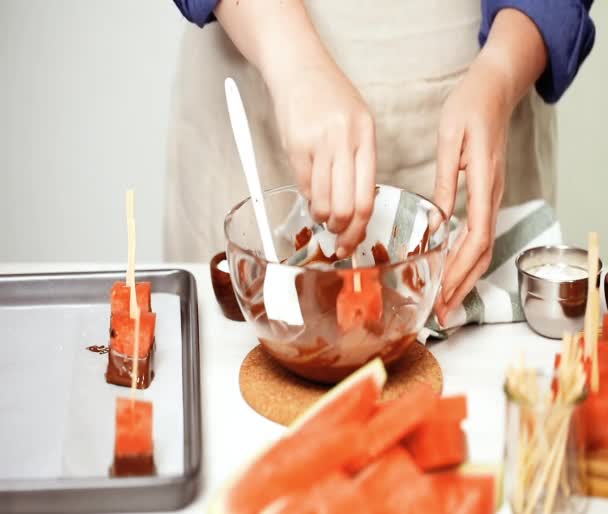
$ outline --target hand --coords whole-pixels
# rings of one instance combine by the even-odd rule
[[[435,202],[450,216],[453,212],[458,176],[461,170],[465,174],[467,197],[467,214],[466,225],[448,255],[441,293],[435,307],[440,323],[445,324],[448,313],[460,304],[490,265],[495,236],[496,220],[504,189],[506,137],[514,103],[511,98],[508,78],[494,65],[492,60],[481,53],[444,105],[440,120],[438,138],[437,172],[434,195]]]
[[[359,93],[329,57],[320,54],[313,64],[297,63],[297,68],[280,75],[269,82],[282,143],[289,157],[300,191],[310,202],[311,215],[317,223],[327,222],[328,230],[337,234],[336,252],[339,259],[351,253],[365,237],[366,227],[372,212],[375,190],[375,134],[373,118]]]
[[[337,66],[323,45],[302,0],[284,0],[280,2],[224,0],[216,8],[215,13],[222,26],[239,50],[260,72],[272,95],[281,139],[289,157],[301,192],[310,201],[312,214],[316,222],[327,222],[328,229],[338,234],[336,245],[338,257],[342,258],[353,251],[364,238],[366,227],[372,212],[375,193],[375,132],[373,119],[365,103],[355,88]]]

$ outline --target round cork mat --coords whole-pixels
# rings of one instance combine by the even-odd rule
[[[246,402],[259,414],[282,425],[287,426],[332,387],[308,381],[297,376],[284,368],[274,360],[258,345],[247,354],[240,368],[239,379],[241,393]],[[441,369],[435,358],[426,347],[418,343],[413,343],[402,358],[389,366],[387,382],[383,390],[382,399],[387,400],[398,397],[408,390],[414,381],[424,381],[430,384],[439,394],[442,390],[443,380]]]

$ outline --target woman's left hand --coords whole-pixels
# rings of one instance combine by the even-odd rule
[[[514,106],[510,94],[509,79],[501,70],[493,65],[492,59],[481,53],[472,64],[468,71],[444,104],[439,125],[437,165],[434,199],[449,217],[453,211],[459,174],[464,172],[467,195],[467,218],[461,234],[448,254],[442,288],[435,307],[440,323],[445,324],[447,314],[461,303],[490,265],[495,237],[496,220],[504,189],[506,140],[509,122]]]

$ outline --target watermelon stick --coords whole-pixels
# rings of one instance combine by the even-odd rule
[[[138,367],[139,353],[140,325],[140,310],[138,305],[136,303],[135,308],[136,312],[135,321],[135,329],[134,333],[135,341],[134,339],[133,361],[131,383],[131,397],[134,401],[137,388]]]

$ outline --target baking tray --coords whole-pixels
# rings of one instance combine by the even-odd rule
[[[183,454],[168,456],[182,466],[173,472],[149,477],[111,478],[105,473],[78,475],[78,471],[51,477],[21,478],[17,476],[0,477],[0,512],[115,512],[176,510],[188,504],[197,492],[201,477],[202,441],[198,314],[196,284],[192,274],[183,269],[137,271],[135,279],[150,281],[153,293],[152,306],[155,311],[155,295],[172,301],[180,319],[181,340],[176,347],[181,353],[181,395],[176,391],[183,415],[182,431]],[[50,339],[49,330],[57,329],[35,321],[46,310],[50,310],[68,340],[73,333],[80,334],[77,343],[91,359],[98,358],[106,362],[107,357],[85,351],[86,343],[108,345],[109,293],[114,281],[124,280],[125,272],[110,272],[60,273],[27,275],[0,275],[0,307],[5,325],[0,332],[0,345],[4,345],[5,363],[0,362],[0,374],[4,373],[5,379],[19,375],[18,386],[5,388],[0,394],[0,432],[17,433],[16,441],[0,440],[0,457],[5,447],[4,469],[14,470],[32,460],[46,461],[37,456],[24,455],[8,464],[6,455],[16,454],[14,448],[29,442],[21,441],[9,415],[4,415],[18,404],[18,398],[32,393],[22,393],[23,384],[36,383],[56,384],[57,377],[44,375],[52,372],[52,362],[46,367],[42,365],[23,366],[11,361],[8,345],[12,345],[11,324],[23,323],[27,345],[43,345]],[[75,331],[70,323],[84,324],[87,318],[79,319],[82,311],[92,313],[107,307],[107,317],[104,322],[103,334],[88,334],[92,339],[82,340],[82,325]],[[91,376],[79,374],[78,380],[85,383],[71,384],[70,391],[77,391],[80,398],[89,393],[87,381],[95,381],[95,388],[116,388],[116,395],[129,397],[130,389],[106,384],[104,376]],[[43,440],[50,437],[48,419],[37,417],[38,425],[25,428],[25,432],[34,431]],[[159,442],[156,431],[157,403],[155,399],[154,439],[155,459]],[[157,340],[156,381],[162,371]],[[96,441],[88,441],[84,438],[92,455],[99,446]],[[12,419],[37,413],[24,414],[27,406],[20,405],[21,410]],[[100,419],[94,422],[114,426],[114,416],[110,420]],[[29,368],[31,376],[24,382],[22,374]],[[40,440],[34,437],[32,446],[41,446]],[[110,449],[107,459],[108,468],[113,457]],[[86,462],[89,451],[79,453]],[[48,440],[48,448],[54,446],[56,442]],[[48,406],[45,402],[39,404],[43,410]],[[36,394],[44,395],[45,391],[41,389]],[[11,321],[12,315],[21,321]],[[71,313],[62,317],[61,312]],[[15,353],[26,351],[19,349]]]

